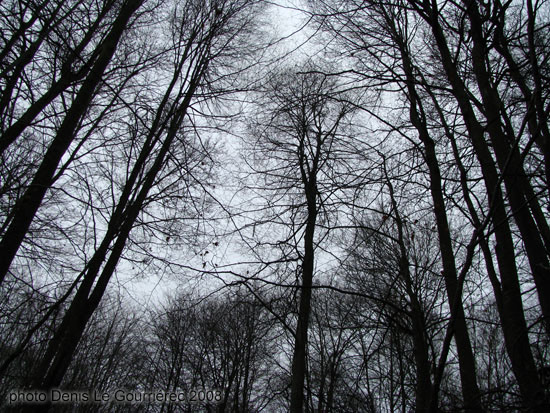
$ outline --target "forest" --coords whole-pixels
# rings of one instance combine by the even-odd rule
[[[0,4],[0,410],[10,412],[367,412],[550,412],[550,0],[3,0]]]

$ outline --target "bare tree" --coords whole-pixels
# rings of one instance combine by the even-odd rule
[[[142,5],[142,1],[129,1],[123,4],[110,32],[98,48],[99,55],[88,76],[77,93],[75,99],[58,129],[55,137],[50,144],[42,162],[25,192],[14,206],[9,225],[3,234],[0,243],[0,282],[3,281],[18,250],[42,201],[63,156],[75,138],[75,132],[92,99],[94,92],[101,80],[104,72],[113,56],[119,42],[130,19],[137,9]]]
[[[273,73],[263,98],[260,115],[254,121],[251,166],[258,185],[266,195],[268,204],[272,204],[277,210],[270,208],[269,214],[274,212],[280,215],[264,221],[275,225],[275,231],[281,231],[281,240],[266,240],[267,244],[279,249],[282,255],[274,259],[289,263],[296,262],[295,274],[299,297],[292,361],[290,410],[294,412],[302,411],[304,404],[304,387],[306,374],[307,340],[311,306],[311,291],[315,270],[315,254],[319,244],[326,235],[326,231],[316,232],[320,223],[328,229],[330,213],[336,208],[337,191],[345,191],[349,177],[341,173],[351,166],[351,158],[347,158],[346,148],[353,146],[353,138],[344,132],[353,108],[343,97],[338,95],[338,85],[333,80],[315,72],[314,65],[306,65],[299,69]]]
[[[273,323],[265,309],[260,304],[244,294],[242,290],[228,290],[223,295],[202,299],[181,296],[174,299],[166,309],[157,315],[152,337],[148,346],[151,354],[151,368],[150,385],[178,391],[203,388],[218,391],[220,399],[216,404],[216,411],[253,411],[262,407],[267,397],[263,392],[266,379],[269,375],[273,346]],[[172,404],[161,407],[163,411],[173,411],[180,408]],[[191,403],[184,408],[190,410],[194,408]]]
[[[480,7],[472,2],[443,5],[431,1],[391,2],[372,2],[343,6],[338,2],[313,2],[320,21],[344,49],[344,53],[356,63],[353,73],[368,84],[396,87],[385,93],[403,93],[407,100],[405,110],[422,144],[411,143],[421,149],[429,173],[431,194],[447,281],[451,311],[461,300],[461,280],[455,258],[461,252],[454,247],[447,215],[451,205],[465,215],[472,223],[475,241],[468,246],[470,258],[479,244],[483,253],[488,277],[492,285],[501,317],[508,352],[526,406],[539,406],[542,392],[530,345],[519,278],[521,269],[515,258],[519,250],[514,245],[516,224],[537,290],[542,316],[546,318],[545,281],[541,276],[548,259],[546,243],[547,223],[539,204],[540,196],[533,188],[536,178],[530,181],[524,160],[533,154],[532,143],[541,137],[534,117],[523,110],[517,114],[507,108],[509,92],[499,84],[499,77],[504,73],[502,63],[492,51],[489,36],[500,37],[499,53],[513,66],[510,56],[506,57],[504,31],[509,4],[504,7],[499,3]],[[456,340],[463,342],[458,349],[464,361],[462,381],[465,400],[480,400],[480,391],[472,386],[476,376],[470,340],[465,340],[466,324],[459,321],[462,327],[455,326]],[[460,177],[463,199],[447,195],[445,189],[452,186],[452,177],[445,178],[445,158],[453,154]],[[396,128],[397,119],[382,113],[376,115],[391,128]],[[472,178],[479,174],[485,186],[485,193],[473,188]],[[465,142],[472,146],[477,160],[475,164],[468,157]],[[494,265],[489,243],[494,243],[500,278]],[[397,130],[405,138],[412,141],[406,124]],[[524,127],[531,123],[532,138],[524,136]],[[464,311],[458,311],[452,319],[464,319]],[[460,270],[460,274],[467,275],[466,261]],[[516,71],[514,75],[516,83],[521,75]],[[487,145],[485,133],[492,141]],[[541,35],[544,30],[540,25],[538,30]],[[541,13],[545,6],[538,4]]]

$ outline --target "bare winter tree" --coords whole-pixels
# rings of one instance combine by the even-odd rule
[[[118,387],[172,391],[202,387],[219,390],[222,402],[202,408],[219,411],[469,411],[547,411],[549,407],[550,256],[549,193],[550,169],[550,1],[309,0],[280,12],[304,14],[308,21],[296,34],[314,47],[301,50],[317,57],[290,64],[295,50],[280,53],[287,39],[267,39],[264,18],[275,4],[258,0],[7,0],[0,4],[0,380],[2,398],[14,389],[93,389],[109,392]],[[85,404],[58,405],[12,405],[15,411],[193,411],[192,404]],[[149,276],[163,281],[178,278],[178,291],[137,317],[124,300]]]
[[[291,391],[290,410],[294,412],[302,411],[304,407],[304,388],[307,366],[308,330],[311,307],[311,289],[315,271],[315,253],[327,232],[325,228],[331,227],[330,218],[346,189],[350,187],[350,176],[344,173],[352,169],[352,157],[348,157],[349,150],[355,143],[353,137],[349,135],[349,121],[354,108],[338,90],[338,85],[334,80],[316,72],[314,65],[306,65],[298,69],[276,72],[271,78],[261,100],[260,113],[255,120],[251,131],[253,138],[250,154],[253,160],[249,163],[257,182],[254,187],[266,194],[268,205],[273,205],[268,212],[272,217],[267,219],[276,234],[280,233],[280,239],[265,240],[270,246],[279,250],[282,255],[275,259],[285,262],[295,262],[296,285],[299,295],[291,373]]]
[[[223,412],[227,411],[234,412],[261,410],[269,398],[262,394],[270,374],[274,347],[273,321],[262,305],[244,293],[245,289],[227,292],[223,295],[204,300],[182,296],[175,299],[165,311],[156,315],[157,319],[149,346],[151,365],[150,385],[160,386],[174,391],[195,388],[214,389],[220,391],[220,400],[216,407],[216,411]],[[182,406],[168,405],[162,407],[162,411],[177,411]],[[184,407],[192,412],[194,405],[190,404]]]
[[[29,185],[8,214],[8,224],[0,242],[0,282],[3,281],[9,270],[11,264],[50,185],[62,158],[75,138],[78,126],[86,112],[91,102],[95,91],[102,80],[103,75],[115,53],[117,47],[132,16],[144,1],[129,1],[122,4],[117,16],[104,40],[97,47],[98,58],[90,69],[89,73],[76,94],[75,98],[60,125]],[[9,86],[7,86],[5,91],[9,93]]]

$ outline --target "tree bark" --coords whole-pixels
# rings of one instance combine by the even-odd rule
[[[487,129],[503,179],[514,219],[518,226],[527,255],[538,294],[547,334],[550,334],[550,277],[548,273],[550,266],[544,245],[536,224],[528,209],[529,201],[525,196],[525,188],[530,186],[521,162],[519,151],[515,145],[511,147],[508,143],[511,137],[507,137],[501,127],[500,108],[504,107],[497,91],[492,87],[489,74],[485,65],[485,55],[488,51],[481,30],[481,17],[476,3],[469,0],[463,0],[471,23],[471,31],[473,42],[472,58],[474,71],[481,96],[487,119]]]
[[[311,308],[311,292],[314,264],[314,235],[317,215],[316,194],[317,190],[314,177],[310,177],[313,181],[306,182],[305,188],[308,208],[308,212],[307,221],[304,238],[304,256],[302,264],[302,283],[300,287],[300,298],[299,309],[291,371],[291,395],[290,412],[295,413],[299,413],[303,411],[304,399],[304,387],[306,367],[308,327]]]

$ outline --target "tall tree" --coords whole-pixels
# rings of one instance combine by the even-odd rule
[[[345,189],[347,177],[337,175],[346,167],[346,145],[352,145],[353,139],[343,132],[353,109],[343,96],[338,96],[338,85],[331,79],[315,71],[315,65],[307,64],[298,69],[275,72],[268,85],[259,117],[254,121],[252,155],[256,162],[251,165],[258,180],[263,181],[262,187],[281,209],[283,215],[274,220],[283,230],[283,242],[277,242],[288,255],[281,258],[286,261],[296,261],[296,280],[299,296],[291,370],[291,387],[290,410],[294,412],[302,412],[304,407],[304,388],[307,366],[308,331],[311,308],[311,291],[315,270],[315,253],[324,234],[315,232],[320,218],[325,224],[334,205],[335,194]]]

